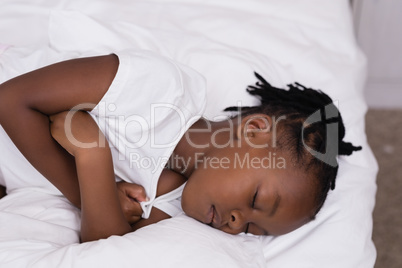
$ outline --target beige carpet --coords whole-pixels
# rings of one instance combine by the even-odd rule
[[[379,173],[377,179],[378,188],[374,213],[374,224],[373,239],[377,249],[377,257],[376,268],[402,268],[402,168],[402,110],[370,110],[367,115],[366,120],[366,128],[369,142],[379,163]]]

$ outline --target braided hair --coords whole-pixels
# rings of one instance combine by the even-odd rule
[[[259,98],[261,102],[259,106],[245,107],[228,107],[224,111],[239,111],[242,116],[258,113],[262,113],[277,118],[285,116],[286,123],[281,125],[279,138],[277,142],[279,149],[286,149],[290,154],[294,165],[313,175],[313,183],[316,188],[316,203],[317,207],[316,214],[320,210],[326,199],[329,190],[335,189],[335,182],[338,170],[338,166],[336,157],[339,155],[351,155],[354,151],[361,150],[361,146],[357,147],[348,142],[343,141],[345,134],[345,128],[342,118],[330,97],[321,91],[306,87],[298,83],[289,84],[287,90],[274,87],[270,84],[258,73],[254,73],[258,80],[256,84],[248,87],[247,90],[250,94]],[[330,127],[332,125],[332,134]]]

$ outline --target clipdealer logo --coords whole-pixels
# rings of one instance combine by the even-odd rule
[[[334,103],[330,103],[322,109],[318,110],[308,117],[306,120],[302,130],[302,139],[303,145],[313,156],[327,164],[335,168],[338,164],[336,158],[338,154],[339,148],[339,112],[337,108]],[[326,122],[326,153],[321,153],[311,148],[305,143],[304,134],[304,129],[310,125],[319,122]]]
[[[148,117],[139,114],[125,115],[119,115],[116,105],[112,103],[107,105],[101,102],[97,106],[90,103],[85,103],[75,106],[67,115],[64,124],[65,133],[70,142],[78,147],[85,148],[101,147],[106,145],[104,139],[89,143],[85,143],[81,142],[75,138],[71,130],[71,125],[74,115],[77,111],[97,109],[96,121],[109,143],[109,147],[116,147],[119,153],[119,160],[129,160],[132,167],[145,168],[154,168],[164,165],[169,165],[170,158],[162,159],[152,159],[148,156],[142,156],[133,150],[146,146],[158,149],[168,148],[176,145],[182,137],[187,138],[189,144],[195,148],[204,148],[210,144],[195,144],[188,135],[190,131],[185,131],[200,117],[196,116],[187,120],[183,111],[177,106],[167,103],[158,103],[150,105],[150,110],[145,113]],[[339,149],[338,132],[339,122],[335,119],[339,118],[339,112],[335,105],[332,103],[315,112],[306,119],[302,127],[302,142],[305,149],[318,159],[334,167],[338,165],[336,158]],[[305,143],[304,134],[304,129],[311,125],[320,122],[326,122],[326,153],[321,153],[311,148]],[[238,155],[232,163],[240,167],[257,166],[269,168],[282,168],[286,167],[285,159],[274,154],[270,154],[268,158],[259,161],[245,157],[241,160]],[[171,113],[175,117],[176,127],[179,131],[174,138],[157,140],[158,135],[156,126],[161,123],[167,123],[162,121],[167,113]],[[213,132],[209,122],[207,129],[199,129],[191,130],[191,132],[211,132],[211,145],[217,148],[230,147],[234,146],[233,141],[223,144],[218,144],[215,138],[217,133],[225,131],[233,132],[233,122],[229,121],[231,127]],[[273,137],[271,146],[276,148],[277,130],[277,124],[281,121],[286,122],[286,116],[282,116],[278,118],[273,117],[272,125],[266,131],[271,131]],[[204,165],[208,163],[214,167],[227,168],[227,159],[205,159],[195,164]],[[128,133],[136,133],[135,137],[128,136]],[[250,146],[259,146],[250,143],[246,140]],[[186,162],[180,166],[186,166]],[[219,119],[223,119],[221,115]]]

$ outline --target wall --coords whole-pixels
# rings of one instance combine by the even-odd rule
[[[368,58],[368,78],[366,86],[366,99],[370,108],[402,108],[402,0],[353,0],[355,22],[358,41]]]

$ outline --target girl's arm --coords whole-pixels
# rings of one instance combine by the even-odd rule
[[[80,207],[80,200],[78,180],[73,157],[54,141],[50,134],[48,116],[68,110],[77,105],[84,103],[98,103],[109,87],[117,71],[118,65],[118,58],[114,55],[85,58],[66,61],[48,66],[12,79],[0,85],[0,123],[17,147],[33,166],[61,191],[75,206]]]
[[[108,89],[116,74],[119,63],[116,55],[103,56],[77,59],[58,63],[33,71],[10,80],[0,85],[0,123],[16,146],[33,166],[52,183],[77,207],[81,207],[80,192],[74,157],[68,153],[51,137],[49,116],[68,110],[82,103],[90,103],[97,104]]]
[[[67,112],[57,116],[57,121],[52,118],[51,131],[52,135],[60,144],[64,148],[75,157],[75,162],[77,171],[80,190],[81,204],[81,241],[84,242],[96,240],[114,235],[124,235],[132,230],[130,225],[127,221],[121,207],[115,181],[111,152],[108,143],[100,130],[88,113],[80,111],[73,111],[67,114]],[[70,121],[65,118],[68,114],[72,116]],[[68,130],[71,135],[67,135],[66,130]]]
[[[141,186],[120,181],[118,191],[114,179],[113,165],[109,146],[97,125],[86,112],[77,111],[69,113],[73,115],[70,120],[66,120],[67,112],[52,116],[51,134],[60,144],[64,148],[75,157],[81,194],[82,213],[81,232],[82,242],[106,238],[112,235],[122,235],[128,232],[171,217],[157,208],[153,208],[150,217],[146,219],[141,219],[142,212],[139,202],[145,201],[144,190]],[[162,173],[158,183],[156,196],[160,196],[177,188],[185,182],[185,177],[173,171],[165,169]],[[66,129],[71,133],[70,137],[66,135]],[[81,143],[76,145],[75,140]],[[98,146],[103,144],[106,146]]]

